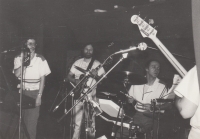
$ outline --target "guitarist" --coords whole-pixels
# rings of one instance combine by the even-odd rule
[[[68,80],[74,84],[78,84],[80,81],[80,77],[83,73],[75,68],[75,66],[76,66],[85,70],[90,70],[90,74],[97,77],[100,76],[102,76],[105,72],[103,68],[101,68],[97,71],[94,69],[100,65],[100,62],[96,60],[94,60],[93,55],[94,50],[92,44],[88,44],[84,47],[83,54],[83,58],[80,59],[76,61],[75,62],[72,66],[72,67],[68,75]],[[71,139],[80,139],[81,124],[82,122],[84,110],[83,112],[83,102],[80,102],[74,109],[74,116],[75,125],[74,129],[73,138]],[[95,136],[95,117],[96,116],[92,115],[91,120],[92,121],[91,126],[93,129],[93,131],[89,134],[93,134],[92,137],[93,139]],[[93,100],[96,101],[96,89],[93,90],[93,91],[88,94],[88,98]],[[78,93],[80,93],[79,91]]]

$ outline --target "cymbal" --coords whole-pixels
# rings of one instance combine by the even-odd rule
[[[132,85],[138,85],[145,84],[147,82],[145,77],[144,77],[141,75],[133,73],[129,71],[118,71],[120,72],[115,72],[110,74],[109,76],[108,74],[108,78],[111,78],[112,80],[120,82],[125,83]]]
[[[99,92],[101,93],[108,96],[115,96],[117,95],[112,93],[106,92]]]

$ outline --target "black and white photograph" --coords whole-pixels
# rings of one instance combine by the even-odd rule
[[[0,0],[0,139],[200,139],[200,92],[199,88],[200,72],[200,0]]]

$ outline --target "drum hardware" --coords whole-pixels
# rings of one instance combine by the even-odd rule
[[[101,93],[108,96],[115,96],[117,95],[112,93],[106,92],[99,92]]]
[[[85,101],[84,105],[83,106],[83,110],[85,113],[85,125],[86,139],[91,138],[95,138],[95,134],[94,134],[96,131],[92,125],[93,122],[91,118],[93,116],[93,112],[90,106],[91,106],[90,103]],[[86,109],[86,113],[85,111]]]
[[[156,107],[155,106],[156,106],[156,102],[155,99],[151,100],[151,103],[153,107],[152,108],[153,108],[153,128],[154,128],[154,116],[155,116],[155,109]],[[154,131],[152,137],[154,137]],[[157,134],[157,138],[158,138],[158,134]],[[153,129],[153,131],[155,130]],[[158,120],[159,121],[159,120]],[[157,132],[158,133],[158,132]]]
[[[130,126],[130,123],[122,123],[119,121],[118,120],[116,124],[118,127],[119,126],[123,125],[123,127],[125,127],[129,129],[134,129],[139,127],[134,125]],[[108,122],[113,123],[115,124],[116,121],[112,120],[110,120],[102,115],[99,115],[101,118]]]
[[[114,124],[118,126],[124,125],[123,126],[123,127],[128,128],[129,132],[129,138],[132,139],[137,139],[137,137],[138,135],[136,134],[140,133],[140,127],[136,125],[133,125],[133,121],[132,120],[128,123],[122,123],[118,121],[117,120],[117,124],[116,121],[112,120],[110,120],[107,118],[101,115],[99,115],[100,117],[106,121]]]

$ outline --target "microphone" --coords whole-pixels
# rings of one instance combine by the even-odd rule
[[[130,47],[130,48],[122,50],[119,51],[114,53],[115,54],[126,53],[130,51],[138,49],[137,47]]]
[[[131,47],[129,48],[124,50],[120,50],[120,51],[113,53],[115,54],[126,53],[130,51],[138,49],[142,51],[147,49],[147,47],[148,47],[146,43],[142,42],[138,44],[138,47],[129,46]]]

